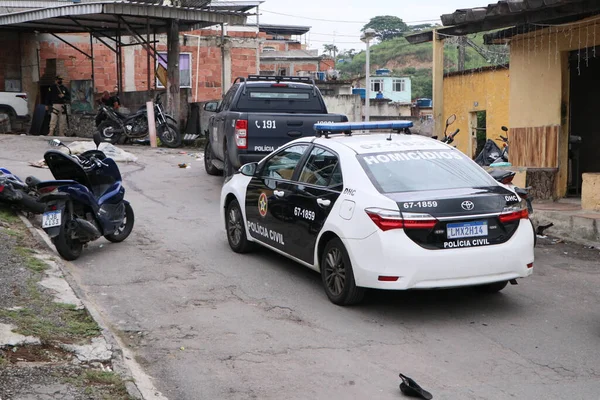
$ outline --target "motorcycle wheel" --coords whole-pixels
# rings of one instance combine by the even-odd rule
[[[182,142],[181,135],[178,128],[174,124],[167,122],[168,123],[161,124],[158,128],[158,136],[162,143],[166,146],[170,148],[176,148],[181,146]]]
[[[109,242],[118,243],[123,241],[131,234],[134,224],[134,213],[132,208],[130,204],[126,204],[125,217],[121,225],[115,233],[104,236]]]
[[[120,128],[115,122],[111,121],[103,121],[98,127],[98,131],[103,141],[108,142],[112,144],[117,144],[121,135]]]
[[[68,261],[72,261],[78,259],[82,253],[83,247],[83,243],[71,237],[71,232],[68,226],[71,220],[70,216],[65,216],[62,223],[59,234],[54,238],[52,240],[57,250],[61,257]]]

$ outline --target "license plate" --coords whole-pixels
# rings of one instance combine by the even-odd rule
[[[455,239],[471,237],[479,237],[488,235],[488,230],[487,221],[477,221],[473,222],[470,222],[447,224],[447,239]]]
[[[61,211],[54,211],[50,212],[47,212],[43,214],[42,221],[42,226],[43,228],[47,228],[56,227],[61,225]]]

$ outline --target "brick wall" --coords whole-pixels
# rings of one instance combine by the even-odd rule
[[[222,58],[220,44],[220,31],[212,30],[196,30],[188,34],[204,37],[199,48],[200,61],[197,78],[196,74],[196,62],[198,55],[198,39],[191,37],[184,39],[183,34],[180,39],[182,53],[191,53],[192,84],[191,95],[194,101],[221,99],[222,73]],[[87,57],[69,46],[55,39],[46,36],[39,42],[41,75],[45,74],[46,60],[57,59],[64,63],[65,70],[62,72],[67,83],[71,80],[92,79],[92,63]],[[237,77],[256,73],[256,52],[257,36],[255,32],[244,32],[230,31],[225,39],[230,46],[231,74],[232,81]],[[94,60],[95,85],[97,94],[107,90],[112,92],[117,82],[116,54],[94,38]],[[126,85],[125,80],[133,75],[135,92],[148,90],[147,57],[146,50],[140,46],[124,48],[123,53],[133,50],[133,58],[129,57],[129,65],[125,55],[123,57],[123,88],[133,86],[130,84]],[[90,55],[89,35],[61,35],[76,47]],[[156,37],[161,42],[156,45],[158,51],[167,53],[166,37]],[[156,79],[154,74],[155,62],[151,57],[151,87],[154,88]],[[194,98],[196,91],[195,85],[198,85],[198,99]],[[122,38],[126,43],[128,38]],[[2,85],[4,81],[0,75]],[[1,76],[4,70],[0,69]],[[264,33],[259,37],[264,38]],[[12,52],[18,54],[18,50]]]

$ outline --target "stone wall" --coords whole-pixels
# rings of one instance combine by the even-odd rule
[[[528,168],[527,171],[526,182],[527,186],[531,187],[529,194],[530,197],[536,200],[546,200],[554,198],[554,190],[556,174],[556,169],[546,169]]]

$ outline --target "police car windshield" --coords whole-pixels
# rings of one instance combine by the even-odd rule
[[[386,193],[452,189],[495,186],[496,182],[490,175],[457,150],[445,149],[438,150],[416,151],[403,151],[383,152],[357,155],[359,162],[373,183],[381,193]]]

